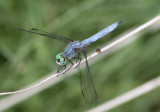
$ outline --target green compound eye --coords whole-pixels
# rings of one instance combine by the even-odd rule
[[[56,63],[59,65],[63,65],[63,66],[67,65],[68,60],[64,57],[63,58],[62,53],[58,53],[56,56]]]
[[[60,59],[60,58],[62,54],[63,53],[58,53],[56,56],[56,60],[59,59]]]

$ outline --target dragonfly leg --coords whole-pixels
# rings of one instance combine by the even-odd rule
[[[59,66],[58,70],[57,71],[58,75],[57,76],[58,78],[59,73],[63,72],[66,68],[66,64],[65,66]]]
[[[76,70],[77,68],[80,64],[82,59],[81,58],[77,58],[76,56],[75,60],[76,58],[76,63],[78,63],[78,64],[75,68]],[[78,60],[79,60],[79,61],[78,62]]]
[[[80,64],[82,59],[80,57],[80,52],[77,57],[73,57],[76,59],[76,63],[78,63],[78,65],[74,68],[76,69]]]
[[[70,59],[69,61],[71,64],[71,66],[63,72],[63,74],[70,69],[73,65],[72,61]]]
[[[62,66],[59,66],[58,70],[57,71],[58,74],[59,72],[62,68]]]

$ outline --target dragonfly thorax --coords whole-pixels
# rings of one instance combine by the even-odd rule
[[[78,49],[79,49],[83,48],[83,44],[82,46],[81,42],[77,41],[72,41],[74,42],[70,42],[66,47],[64,51],[63,56],[67,58],[67,59],[71,59],[77,55],[78,51]]]
[[[63,65],[63,66],[67,65],[68,60],[63,56],[63,53],[58,53],[56,56],[56,63],[59,65]]]

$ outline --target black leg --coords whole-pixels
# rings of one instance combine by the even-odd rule
[[[74,68],[76,69],[80,64],[82,59],[80,57],[80,52],[79,52],[77,57],[73,57],[76,59],[76,63],[78,63],[78,65]]]
[[[57,69],[57,73],[58,73],[62,70],[63,66],[59,66],[58,71]]]
[[[57,76],[58,78],[59,73],[63,72],[66,68],[66,65],[62,66],[59,66],[58,70],[57,71],[58,75]]]
[[[66,68],[66,66],[65,64],[59,73],[63,72]]]

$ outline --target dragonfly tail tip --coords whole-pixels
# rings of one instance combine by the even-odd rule
[[[119,24],[123,21],[121,20],[117,22],[119,23]]]

